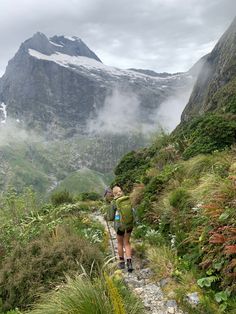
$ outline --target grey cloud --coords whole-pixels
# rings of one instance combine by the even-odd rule
[[[215,42],[229,25],[236,12],[236,0],[230,0],[145,0],[141,1],[131,0],[112,1],[108,0],[58,0],[52,1],[40,0],[21,0],[20,5],[18,0],[1,0],[0,9],[0,36],[2,47],[0,54],[0,72],[6,67],[7,62],[18,48],[20,43],[37,31],[43,32],[49,36],[56,34],[76,35],[82,38],[95,53],[107,64],[124,68],[131,67],[152,69],[158,71],[166,71],[173,72],[186,70],[204,54],[209,52],[213,47]]]

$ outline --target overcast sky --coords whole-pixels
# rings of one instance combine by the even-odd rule
[[[138,68],[150,69],[160,72],[166,71],[171,72],[185,71],[189,68],[203,55],[210,52],[216,42],[229,25],[236,14],[236,0],[98,0],[0,0],[0,40],[1,44],[0,55],[0,75],[4,72],[8,60],[13,57],[22,42],[38,31],[42,32],[49,36],[61,34],[80,37],[99,57],[105,64],[123,68],[133,67]]]

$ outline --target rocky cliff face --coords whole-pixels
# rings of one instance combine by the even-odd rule
[[[50,191],[62,182],[67,182],[67,178],[75,185],[83,181],[82,175],[87,177],[87,173],[80,170],[85,168],[100,173],[98,176],[102,187],[106,183],[103,179],[103,173],[110,173],[120,158],[127,152],[141,147],[147,143],[145,133],[150,126],[157,127],[158,120],[156,113],[162,103],[162,110],[166,110],[163,103],[172,96],[171,109],[175,113],[174,103],[175,95],[182,95],[191,89],[196,73],[191,72],[174,74],[162,73],[157,73],[147,70],[124,70],[104,65],[98,57],[85,45],[81,39],[75,37],[55,36],[49,39],[43,33],[38,33],[22,44],[13,59],[9,61],[5,74],[0,80],[0,158],[2,166],[0,170],[0,186],[2,191],[7,189],[9,185],[15,186],[19,191],[29,185],[41,193]]]
[[[228,29],[223,35],[210,54],[206,58],[203,64],[202,69],[200,72],[189,101],[182,115],[182,121],[189,121],[192,117],[204,114],[206,112],[211,111],[232,112],[236,113],[236,17]]]
[[[43,33],[36,33],[33,37],[25,41],[7,67],[6,72],[0,81],[0,104],[2,104],[1,121],[5,119],[4,113],[7,114],[7,118],[15,120],[22,126],[35,129],[53,136],[58,135],[64,137],[77,133],[83,134],[87,132],[87,122],[96,118],[104,107],[104,103],[107,97],[111,96],[115,89],[122,93],[135,95],[138,104],[136,116],[139,122],[149,123],[155,110],[170,96],[178,92],[184,92],[192,86],[194,78],[188,73],[169,75],[155,74],[145,71],[122,70],[104,65],[98,57],[85,45],[81,39],[74,37],[55,36],[49,39]]]

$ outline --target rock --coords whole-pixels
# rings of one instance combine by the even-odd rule
[[[160,284],[161,287],[163,287],[171,281],[171,279],[172,278],[169,277],[161,279]]]
[[[193,292],[195,293],[190,293],[186,295],[186,300],[192,305],[198,305],[200,302],[200,300],[197,292]]]
[[[143,268],[145,269],[141,269],[138,275],[138,279],[139,278],[145,279],[150,277],[153,273],[151,269],[149,268]]]
[[[172,307],[177,308],[177,302],[174,300],[169,300],[166,302],[166,306],[168,307]]]
[[[143,293],[143,288],[136,288],[135,287],[134,292],[139,295]]]

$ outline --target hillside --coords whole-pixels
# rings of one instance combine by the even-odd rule
[[[236,232],[235,214],[236,206],[236,148],[235,89],[233,88],[235,79],[235,58],[236,52],[235,39],[236,19],[217,44],[212,53],[207,56],[197,80],[188,104],[183,112],[181,124],[169,135],[160,135],[150,147],[130,152],[122,158],[115,169],[115,178],[112,185],[119,184],[129,194],[134,206],[137,210],[140,222],[134,235],[141,239],[143,246],[139,248],[141,254],[149,259],[157,278],[167,277],[164,286],[166,293],[177,299],[187,312],[196,314],[235,313],[236,304],[235,300],[236,284],[235,276]],[[186,295],[192,295],[194,300],[191,306]]]
[[[236,113],[236,38],[236,17],[220,39],[212,51],[206,58],[194,87],[192,94],[188,103],[182,114],[182,121],[188,121],[192,118],[203,114],[207,112],[211,112]]]
[[[122,186],[130,195],[133,205],[137,209],[140,223],[135,232],[135,236],[142,240],[142,245],[139,249],[141,254],[151,261],[151,265],[158,278],[169,277],[165,289],[167,294],[174,289],[175,293],[170,294],[190,313],[224,313],[223,309],[227,309],[227,313],[233,313],[236,307],[234,296],[236,291],[235,270],[235,257],[236,247],[235,234],[236,226],[235,222],[236,196],[236,150],[235,145],[220,152],[216,150],[207,154],[197,154],[185,161],[176,139],[173,135],[160,137],[151,147],[129,153],[121,159],[115,170],[116,177],[113,183]],[[192,294],[198,295],[198,306],[192,310],[186,299],[186,294]],[[234,122],[234,132],[236,129],[236,122]],[[150,244],[152,249],[150,254],[149,248]],[[170,248],[172,253],[168,253]]]

